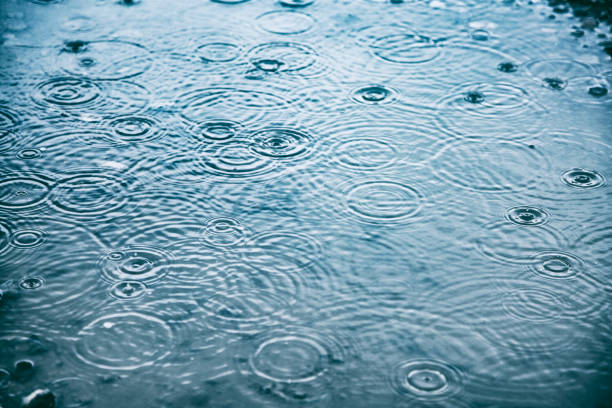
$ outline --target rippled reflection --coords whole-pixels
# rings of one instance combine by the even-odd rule
[[[0,407],[125,407],[500,408],[607,407],[612,381],[611,330],[612,261],[610,108],[612,104],[609,29],[603,2],[503,0],[204,0],[188,2],[153,0],[17,0],[2,2],[0,12]]]

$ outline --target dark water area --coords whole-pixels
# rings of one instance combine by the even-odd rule
[[[612,224],[610,183],[612,175],[612,66],[606,48],[611,34],[607,12],[573,2],[481,0],[215,0],[182,1],[140,0],[2,0],[0,10],[0,407],[231,407],[612,408]]]

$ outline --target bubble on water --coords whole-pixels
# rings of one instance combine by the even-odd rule
[[[249,138],[251,145],[251,150],[256,154],[267,158],[292,160],[298,158],[304,158],[308,156],[312,153],[313,143],[312,137],[307,133],[295,129],[278,127],[271,127],[263,129],[251,134]]]
[[[173,331],[167,323],[155,316],[136,312],[123,312],[101,316],[91,322],[81,329],[78,334],[75,350],[76,355],[82,362],[100,369],[129,371],[143,367],[152,366],[162,360],[170,354],[173,346]]]
[[[570,253],[561,251],[546,251],[538,253],[534,256],[530,265],[531,270],[540,276],[553,279],[566,279],[574,277],[580,274],[584,270],[583,262],[581,259]]]
[[[120,281],[112,285],[109,291],[110,296],[120,300],[129,300],[141,298],[147,294],[149,290],[145,283],[135,280],[129,281]]]
[[[391,88],[381,85],[368,85],[370,86],[361,87],[356,89],[351,92],[351,99],[359,103],[366,104],[383,104],[392,103],[396,99],[397,91]]]
[[[409,221],[417,217],[422,209],[425,198],[421,192],[414,187],[395,180],[370,180],[352,184],[344,189],[344,204],[351,215],[356,216],[358,220],[370,223],[396,223]]]
[[[107,124],[115,136],[115,140],[125,143],[145,142],[162,138],[165,134],[165,130],[163,126],[158,120],[153,117],[147,116],[128,115],[112,118]]]
[[[529,206],[518,206],[508,209],[506,212],[506,218],[510,221],[517,224],[524,225],[538,225],[546,223],[550,215],[543,209],[537,207]]]
[[[46,202],[53,181],[50,177],[37,173],[26,173],[24,174],[5,174],[0,177],[0,208],[12,210],[22,209],[34,207]]]
[[[442,362],[431,360],[415,360],[402,363],[395,367],[392,377],[391,382],[395,391],[401,394],[409,394],[426,400],[449,396],[461,390],[462,386],[462,378],[460,372],[455,368]]]
[[[304,13],[282,10],[284,11],[272,11],[264,13],[255,18],[261,28],[266,31],[275,34],[287,35],[304,33],[310,30],[315,25],[315,20],[309,15]]]
[[[35,277],[28,277],[24,278],[19,281],[19,287],[22,289],[29,290],[33,290],[38,289],[44,286],[45,282],[45,281],[42,277],[38,277],[34,276]]]
[[[72,216],[81,217],[94,217],[117,211],[125,206],[128,202],[129,184],[120,174],[116,174],[106,169],[92,169],[79,171],[58,181],[51,191],[49,203],[59,211]]]
[[[202,239],[204,244],[215,246],[234,246],[240,244],[245,238],[247,234],[246,230],[237,219],[225,217],[215,218],[208,221],[202,231]]]
[[[142,74],[152,65],[152,59],[148,50],[139,44],[115,40],[110,41],[91,41],[87,42],[77,41],[72,41],[66,44],[71,44],[68,49],[64,48],[59,55],[59,64],[68,74],[95,79],[112,80],[129,78]]]
[[[161,249],[141,246],[132,246],[109,252],[100,258],[98,265],[104,279],[110,282],[121,281],[139,281],[148,283],[157,281],[165,277],[169,272],[170,268],[169,264],[172,258],[170,253]]]
[[[601,174],[594,170],[585,169],[581,168],[576,168],[565,171],[561,176],[561,178],[567,185],[578,188],[586,188],[584,189],[600,187],[605,184],[605,177]]]
[[[475,104],[481,103],[485,101],[485,96],[483,93],[476,91],[470,91],[465,94],[464,99],[466,101]]]
[[[479,30],[474,30],[471,34],[471,38],[477,41],[486,41],[489,39],[490,35],[488,31],[481,29],[477,29]]]
[[[25,230],[21,230],[15,231],[11,234],[10,243],[13,246],[19,248],[32,248],[43,244],[45,240],[45,233],[41,231],[33,229],[27,229]]]
[[[241,50],[240,46],[232,43],[222,42],[210,42],[200,45],[196,50],[196,55],[206,62],[229,62],[234,60],[240,56]]]

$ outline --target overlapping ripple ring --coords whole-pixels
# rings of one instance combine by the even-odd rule
[[[124,207],[128,201],[128,195],[129,183],[120,175],[107,170],[92,169],[79,171],[58,181],[51,191],[50,196],[50,204],[59,211],[76,217],[92,217],[106,214]]]
[[[0,208],[12,210],[26,209],[40,205],[47,201],[49,193],[54,182],[52,178],[46,175],[39,173],[20,173],[18,174],[5,174],[0,177]]]
[[[98,263],[98,265],[104,279],[110,282],[135,280],[150,283],[162,279],[169,272],[172,255],[168,252],[161,249],[143,246],[130,246],[120,249],[111,251],[101,257]]]
[[[431,162],[432,169],[442,180],[460,188],[484,193],[505,192],[514,192],[526,189],[534,185],[538,177],[544,175],[543,170],[547,169],[549,164],[546,158],[538,151],[518,142],[500,140],[492,141],[485,141],[470,139],[463,139],[446,144],[438,152]],[[523,163],[519,168],[513,163]]]
[[[313,138],[307,133],[297,129],[278,127],[271,127],[262,129],[250,135],[249,138],[251,142],[251,150],[257,155],[269,158],[285,160],[293,160],[299,158],[303,159],[309,156],[313,151]]]
[[[154,365],[169,355],[173,345],[173,331],[166,322],[155,316],[138,312],[119,312],[98,317],[83,327],[77,334],[78,339],[75,345],[75,352],[78,359],[87,364],[101,369],[127,371]]]
[[[243,391],[254,399],[264,401],[271,396],[288,401],[315,402],[329,397],[329,385],[336,381],[341,381],[341,378],[336,377],[334,371],[339,368],[347,357],[345,352],[350,348],[331,336],[308,328],[288,326],[281,329],[266,331],[245,345],[245,350],[239,350],[236,360],[239,372],[245,377]],[[261,392],[254,391],[259,388]]]
[[[153,61],[148,50],[139,44],[116,40],[108,41],[103,40],[84,42],[85,46],[75,50],[63,50],[59,56],[59,64],[68,74],[96,79],[109,80],[125,79],[139,75],[146,71],[151,65]]]
[[[380,180],[372,179],[358,182],[344,187],[344,203],[349,213],[361,221],[372,223],[396,223],[409,221],[418,216],[422,209],[425,198],[423,194],[416,188],[399,180]]]

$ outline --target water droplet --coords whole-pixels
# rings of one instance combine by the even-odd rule
[[[509,73],[516,72],[518,69],[518,65],[512,62],[503,62],[498,65],[497,69],[502,72]]]
[[[600,98],[607,95],[608,91],[606,87],[602,86],[594,86],[589,88],[588,93],[592,96],[598,98]]]
[[[89,44],[85,41],[79,40],[72,40],[74,41],[69,41],[65,42],[64,46],[63,51],[68,52],[74,53],[78,53],[83,52],[87,50],[87,44]]]
[[[555,78],[547,77],[543,79],[544,86],[552,90],[562,90],[566,87],[567,83],[563,80],[559,78]]]
[[[392,383],[395,390],[401,394],[405,394],[425,398],[439,398],[442,396],[448,396],[458,392],[461,388],[462,379],[460,373],[454,368],[444,363],[431,360],[416,360],[402,363],[397,366],[394,371],[392,377]]]
[[[19,285],[22,289],[31,290],[37,289],[42,287],[45,283],[44,279],[40,277],[27,277],[25,278],[24,278],[19,281]]]
[[[251,148],[254,153],[262,156],[277,159],[290,159],[307,156],[311,152],[312,146],[312,139],[310,135],[304,132],[293,129],[280,128],[266,128],[252,134],[249,138],[251,142]]]
[[[520,206],[511,208],[506,211],[506,218],[510,221],[522,225],[539,225],[544,223],[549,219],[549,214],[544,210],[536,207],[526,206]]]
[[[146,285],[142,282],[138,281],[121,281],[116,283],[111,287],[109,292],[111,296],[117,299],[122,300],[135,299],[143,297],[147,293],[148,289]]]
[[[464,99],[466,101],[475,104],[483,103],[485,99],[485,95],[480,92],[476,91],[470,91],[465,94]]]
[[[102,277],[110,281],[129,281],[136,280],[144,282],[156,281],[164,277],[168,272],[168,264],[171,258],[170,254],[165,251],[153,248],[138,246],[124,248],[119,251],[112,251],[102,257],[99,262],[98,265],[102,273]]]
[[[605,183],[605,179],[603,175],[594,170],[591,170],[579,168],[574,168],[567,171],[563,173],[561,177],[564,182],[568,185],[573,187],[582,188],[595,188],[601,186]]]

